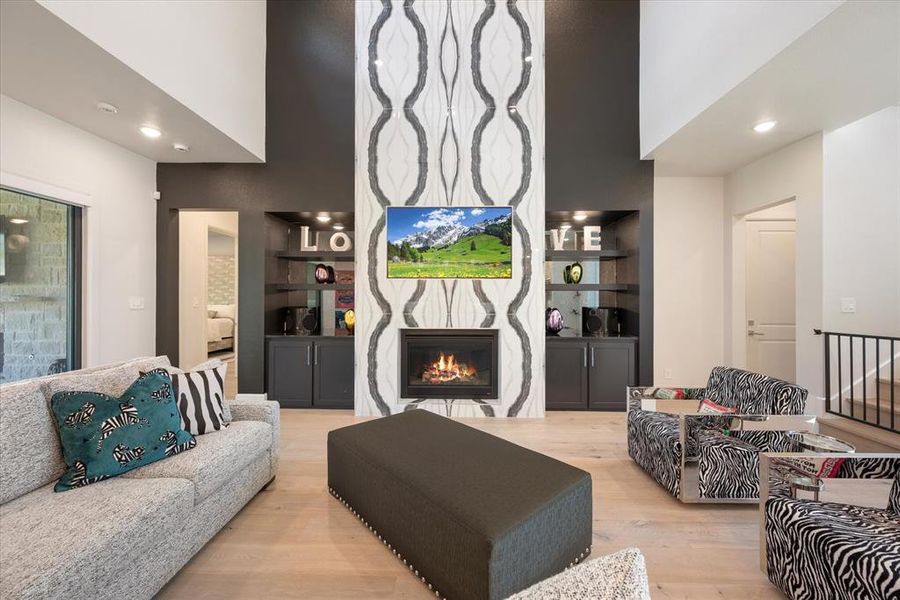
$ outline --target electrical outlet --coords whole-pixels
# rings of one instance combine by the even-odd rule
[[[129,310],[144,310],[145,306],[145,301],[143,296],[129,296]]]
[[[856,313],[856,302],[855,297],[841,297],[841,313]]]
[[[667,380],[671,380],[673,376],[671,368],[665,368],[663,372],[663,378]]]

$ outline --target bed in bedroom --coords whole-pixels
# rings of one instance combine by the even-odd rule
[[[213,352],[234,349],[234,341],[236,329],[236,314],[235,305],[208,305],[207,332],[208,344],[208,352]]]

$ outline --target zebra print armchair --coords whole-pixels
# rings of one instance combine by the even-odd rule
[[[760,530],[761,566],[772,583],[792,600],[843,599],[900,599],[900,454],[764,454],[760,455],[760,479],[762,483],[760,509]],[[883,509],[794,498],[776,473],[785,469],[827,483],[827,479],[893,479],[887,507]],[[841,466],[830,476],[821,475],[819,465],[823,460],[843,460]]]
[[[683,501],[714,501],[755,502],[759,497],[758,452],[790,451],[796,445],[792,431],[811,429],[814,418],[802,414],[808,391],[795,385],[763,375],[729,367],[714,367],[705,388],[675,388],[629,387],[627,402],[628,447],[631,458],[675,497]],[[712,416],[695,413],[702,398],[736,410],[725,416]],[[643,406],[648,401],[665,400],[671,402],[662,410],[648,410]],[[690,478],[697,491],[686,489],[685,478]],[[673,401],[679,408],[671,408]],[[775,417],[794,416],[789,419]]]

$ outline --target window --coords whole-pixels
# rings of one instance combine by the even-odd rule
[[[10,382],[80,368],[81,274],[81,208],[3,188],[0,192],[0,382]]]

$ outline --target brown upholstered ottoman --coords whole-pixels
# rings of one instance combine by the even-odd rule
[[[332,431],[327,435],[329,491],[340,500],[439,597],[454,599],[502,599],[581,561],[590,552],[592,515],[590,475],[585,471],[424,410],[414,410]]]

